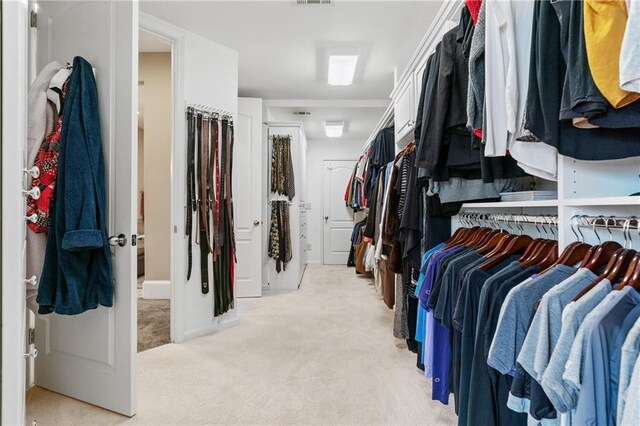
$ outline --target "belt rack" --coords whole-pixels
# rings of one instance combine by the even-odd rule
[[[208,106],[200,104],[186,104],[187,111],[191,110],[193,112],[200,113],[204,116],[208,118],[218,118],[224,120],[233,121],[233,113],[223,109]]]

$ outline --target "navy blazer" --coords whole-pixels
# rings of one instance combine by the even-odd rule
[[[107,236],[106,217],[105,164],[103,154],[97,88],[91,64],[81,57],[75,57],[64,107],[57,180],[51,212],[52,221],[47,243],[44,266],[37,298],[40,314],[56,313],[70,315],[78,314],[101,305],[109,307],[113,306],[113,283],[111,254]]]

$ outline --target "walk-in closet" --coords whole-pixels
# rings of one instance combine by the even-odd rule
[[[1,316],[1,423],[9,425],[162,424],[256,424],[526,426],[575,425],[634,426],[640,423],[640,7],[638,0],[483,0],[375,1],[325,0],[221,1],[3,1],[1,5]]]

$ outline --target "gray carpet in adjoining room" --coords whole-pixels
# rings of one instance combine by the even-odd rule
[[[170,300],[146,300],[138,297],[138,334],[137,351],[142,352],[171,342],[170,335]]]
[[[262,299],[242,299],[238,301],[239,326],[179,344],[167,344],[138,354],[138,411],[132,419],[36,387],[31,391],[27,405],[27,421],[37,420],[39,426],[50,424],[61,425],[137,424],[144,425],[194,425],[215,424],[394,425],[398,424],[455,425],[457,421],[452,404],[445,406],[431,400],[431,383],[416,367],[416,356],[407,350],[405,342],[392,338],[393,312],[386,308],[367,279],[356,277],[354,271],[343,266],[308,265],[300,290],[277,294],[266,292]]]

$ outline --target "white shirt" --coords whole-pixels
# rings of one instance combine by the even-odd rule
[[[508,150],[513,158],[517,160],[520,167],[530,174],[551,180],[557,180],[557,150],[551,146],[543,143],[515,141],[516,136],[523,126],[528,91],[531,45],[531,37],[533,24],[534,2],[530,0],[486,0],[485,84],[486,88],[485,102],[486,124],[484,131],[486,142],[485,155],[490,157],[505,156]]]
[[[628,2],[628,19],[621,48],[619,65],[620,71],[620,87],[625,90],[633,92],[640,92],[640,4],[639,0],[632,0]]]

